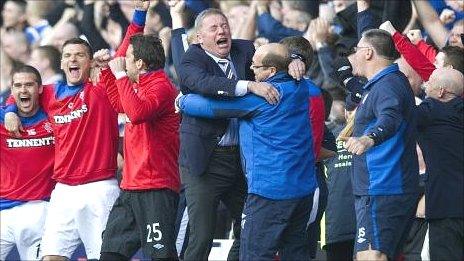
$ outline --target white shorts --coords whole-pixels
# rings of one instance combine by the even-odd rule
[[[39,200],[37,201],[30,201],[12,208],[0,211],[0,260],[5,260],[12,248],[16,245],[20,256],[21,260],[39,260],[41,256],[40,253],[40,246],[47,209],[48,202]]]
[[[69,259],[79,244],[83,243],[86,251],[87,259],[99,259],[102,242],[102,232],[104,231],[109,213],[120,192],[116,179],[112,179],[74,186],[57,183],[52,193],[45,224],[45,230],[42,242],[42,256],[53,255],[63,256]]]

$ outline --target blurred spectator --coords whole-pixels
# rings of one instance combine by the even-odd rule
[[[1,38],[1,46],[3,50],[8,57],[14,61],[25,63],[28,61],[30,53],[30,48],[25,33],[21,31],[16,31],[13,30],[2,33]]]
[[[26,29],[26,31],[31,38],[32,39],[28,39],[31,45],[32,44],[40,43],[40,40],[51,30],[51,26],[49,24],[48,20],[46,20],[46,16],[49,12],[53,2],[49,0],[33,1],[29,0],[27,3],[26,13],[27,17],[27,21],[29,25]]]
[[[428,1],[417,0],[413,0],[418,13],[418,17],[423,26],[434,42],[439,48],[443,48],[447,44],[464,48],[462,40],[462,34],[464,34],[464,19],[459,20],[455,23],[450,31],[444,26],[438,15],[432,7]]]
[[[4,4],[2,12],[3,25],[3,29],[9,30],[13,30],[22,31],[25,29],[27,23],[26,10],[27,2],[24,0],[7,0]]]
[[[48,45],[44,46],[40,46],[34,49],[33,50],[29,61],[29,65],[33,66],[40,72],[42,79],[43,85],[53,84],[64,79],[60,68],[61,66],[61,53],[56,47]]]

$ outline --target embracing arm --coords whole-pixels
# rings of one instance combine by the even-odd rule
[[[217,100],[194,94],[183,95],[179,100],[179,105],[180,109],[184,114],[195,117],[212,118],[232,118],[249,117],[258,112],[259,109],[266,104],[265,100],[254,95],[248,95],[227,100]]]

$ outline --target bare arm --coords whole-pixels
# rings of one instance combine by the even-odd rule
[[[419,0],[413,0],[414,4],[416,8],[417,14],[420,21],[435,43],[439,48],[443,48],[445,46],[449,32],[442,23],[438,15],[432,7],[427,1]]]

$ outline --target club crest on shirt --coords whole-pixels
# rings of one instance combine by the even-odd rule
[[[35,129],[26,129],[27,135],[29,136],[33,136],[37,135],[37,133]]]
[[[53,129],[50,122],[46,121],[48,122],[46,122],[43,124],[43,128],[49,133],[52,133],[53,131]]]

